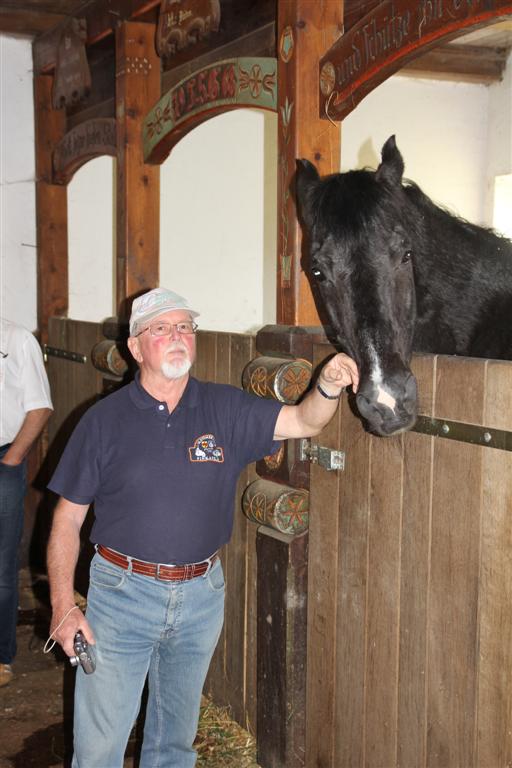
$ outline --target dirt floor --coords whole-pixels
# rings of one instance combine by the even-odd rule
[[[18,651],[14,667],[15,676],[11,684],[0,689],[0,768],[69,768],[71,752],[72,696],[75,672],[58,647],[46,655],[42,652],[48,634],[49,612],[47,585],[45,578],[33,578],[25,569],[21,572],[20,607],[17,638]],[[197,741],[198,757],[197,766],[244,768],[258,768],[255,759],[255,747],[253,738],[231,721],[225,710],[218,710],[205,700]],[[134,730],[129,742],[124,768],[137,768],[140,743],[139,734]]]

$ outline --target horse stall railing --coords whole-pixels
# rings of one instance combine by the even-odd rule
[[[512,652],[512,362],[426,355],[413,357],[413,369],[418,381],[421,414],[416,430],[385,438],[368,435],[353,411],[352,398],[344,395],[338,415],[318,438],[324,446],[345,450],[345,471],[327,473],[318,466],[311,467],[309,536],[306,765],[326,768],[364,766],[376,768],[497,768],[511,764]],[[324,359],[331,347],[315,344],[315,360]]]

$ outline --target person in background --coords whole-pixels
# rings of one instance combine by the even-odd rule
[[[39,344],[31,332],[19,325],[0,318],[0,686],[6,686],[13,678],[12,662],[16,654],[16,631],[18,604],[18,557],[24,518],[24,498],[26,490],[26,457],[41,433],[53,410],[49,385]]]
[[[191,768],[197,762],[193,744],[197,729],[202,688],[222,628],[224,612],[224,579],[218,551],[231,537],[237,479],[244,466],[277,450],[280,440],[317,435],[335,413],[342,388],[351,384],[357,390],[358,374],[355,363],[344,354],[335,355],[322,369],[317,384],[296,407],[258,398],[232,386],[198,381],[188,374],[196,356],[196,313],[184,298],[165,288],[155,288],[133,301],[128,346],[139,367],[134,381],[89,408],[72,435],[48,488],[61,496],[56,508],[48,548],[48,565],[53,613],[50,636],[72,657],[74,635],[80,630],[94,649],[97,667],[92,674],[78,668],[75,690],[73,768],[121,768],[129,735],[138,714],[143,687],[148,676],[149,687],[140,768]],[[80,530],[89,507],[94,502],[95,521],[90,535],[97,548],[91,564],[86,618],[74,603],[73,580],[79,549]]]

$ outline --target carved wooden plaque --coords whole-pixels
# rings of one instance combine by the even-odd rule
[[[72,19],[63,32],[58,45],[56,67],[52,98],[53,108],[57,109],[73,105],[85,99],[89,94],[91,86],[91,77],[85,48],[86,32],[84,20]]]
[[[218,32],[221,13],[219,0],[162,0],[160,10],[156,40],[156,48],[160,57],[166,59],[172,56],[175,52],[183,49],[208,36],[213,32]]]
[[[54,150],[53,157],[54,181],[64,183],[68,181],[79,167],[92,158],[102,155],[116,156],[116,123],[114,118],[98,118],[83,122],[65,134]]]
[[[407,63],[443,40],[447,41],[474,27],[479,27],[512,13],[512,0],[383,0],[365,16],[336,41],[329,51],[320,61],[319,81],[320,113],[321,117],[340,120],[350,113],[366,94]]]

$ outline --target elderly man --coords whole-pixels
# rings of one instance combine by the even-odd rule
[[[149,691],[140,768],[192,768],[197,758],[192,745],[196,734],[202,686],[223,624],[224,579],[217,551],[230,539],[237,479],[242,467],[276,450],[279,440],[317,434],[334,414],[342,387],[351,384],[357,389],[358,375],[355,363],[345,355],[337,355],[323,368],[317,385],[298,406],[288,406],[254,397],[232,386],[200,382],[188,375],[195,358],[196,313],[181,296],[159,287],[133,301],[128,346],[140,369],[133,382],[90,408],[74,432],[49,487],[60,495],[47,552],[53,612],[52,633],[68,655],[73,655],[73,636],[80,629],[94,649],[97,669],[91,675],[79,670],[76,681],[73,767],[78,768],[121,768],[129,734],[138,714],[143,687],[148,676]],[[73,579],[79,546],[79,532],[90,504],[94,502],[95,521],[90,537],[98,549],[91,564],[87,618],[74,606]]]

